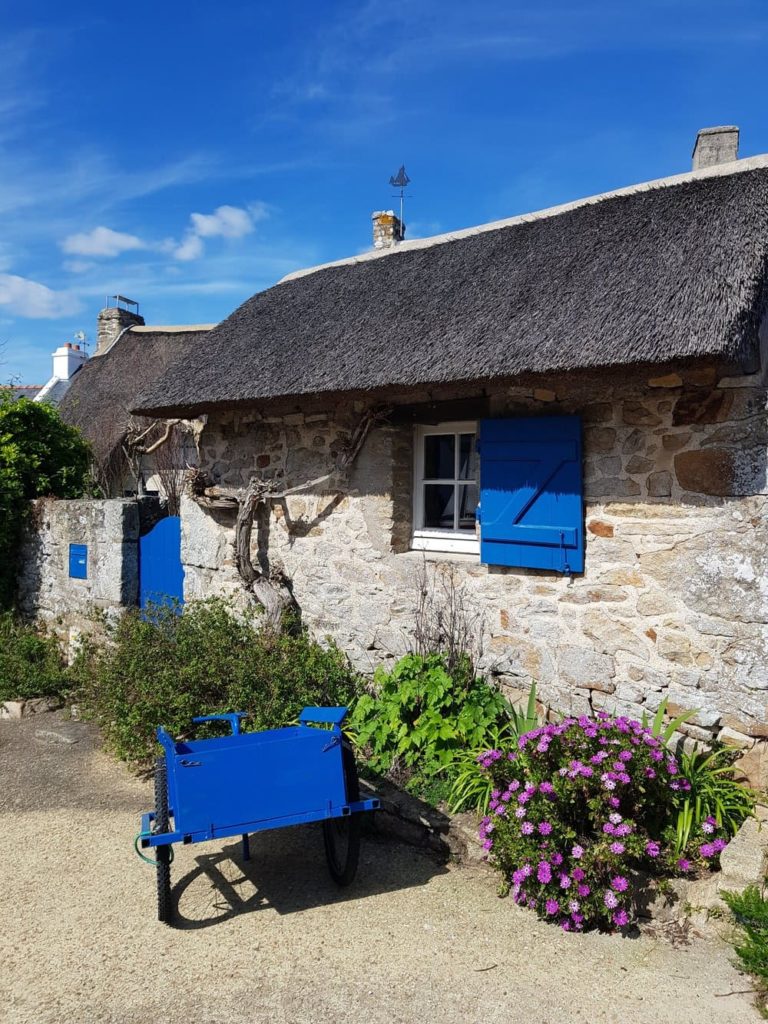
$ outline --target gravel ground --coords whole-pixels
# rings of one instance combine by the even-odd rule
[[[733,969],[727,947],[698,939],[679,949],[662,939],[566,935],[495,895],[495,880],[486,870],[442,867],[412,849],[371,838],[365,840],[357,882],[340,893],[327,878],[319,828],[281,830],[252,840],[253,860],[244,866],[232,841],[179,848],[173,868],[181,922],[173,929],[155,922],[154,873],[132,854],[139,812],[151,806],[151,788],[99,751],[90,727],[51,714],[0,725],[0,1020],[12,1024],[157,1022],[163,1024],[364,1022],[368,1024],[502,1024],[602,1024],[756,1023],[747,980]]]

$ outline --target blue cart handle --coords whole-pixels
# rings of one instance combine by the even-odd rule
[[[346,717],[348,710],[346,707],[306,707],[300,712],[299,719],[299,723],[317,723],[330,724],[334,726],[339,727]]]
[[[194,717],[192,720],[194,724],[215,721],[227,721],[231,724],[232,735],[239,735],[241,731],[240,724],[241,719],[248,716],[248,712],[234,712],[236,713],[217,714]]]

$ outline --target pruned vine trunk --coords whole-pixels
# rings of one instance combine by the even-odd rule
[[[207,487],[204,475],[196,471],[190,481],[192,497],[204,507],[237,509],[235,529],[235,564],[245,587],[262,606],[271,626],[276,629],[282,628],[288,612],[294,612],[298,618],[300,610],[292,592],[291,583],[281,566],[270,566],[268,550],[272,503],[336,479],[339,483],[359,454],[372,425],[386,415],[385,409],[370,409],[360,420],[349,443],[336,458],[334,468],[324,475],[287,489],[275,490],[275,481],[252,478],[245,489],[216,485]],[[257,529],[258,567],[254,565],[252,557],[252,538],[254,522]]]

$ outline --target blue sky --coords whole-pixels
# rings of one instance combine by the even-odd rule
[[[50,352],[81,329],[93,340],[96,315],[107,294],[121,293],[139,301],[148,323],[214,322],[291,270],[360,252],[370,245],[370,212],[394,204],[387,181],[403,160],[413,181],[406,211],[409,238],[476,224],[687,169],[697,128],[724,122],[741,125],[741,155],[767,152],[768,4],[763,0],[621,0],[509,2],[428,0],[177,3],[137,2],[122,8],[75,0],[66,4],[28,0],[0,11],[0,378],[40,384],[50,376]]]

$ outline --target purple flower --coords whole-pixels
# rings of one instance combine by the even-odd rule
[[[560,853],[556,852],[551,856],[551,860],[552,864],[556,866],[560,866],[563,862],[563,858]]]
[[[521,833],[524,835],[531,835],[534,831],[534,826],[532,822],[526,821],[521,824]]]
[[[650,757],[655,761],[659,761],[663,760],[663,752],[658,749],[652,749],[650,753]]]
[[[607,801],[610,806],[616,808],[620,807],[620,801],[618,797],[611,796]]]
[[[547,781],[543,781],[539,786],[539,791],[545,795],[549,795],[554,793],[554,789],[553,784]]]
[[[700,855],[704,858],[711,858],[715,856],[717,852],[713,844],[709,843],[705,843],[699,847],[699,851]]]
[[[650,779],[656,779],[656,773],[654,769],[648,766],[644,770],[646,777]]]
[[[627,823],[623,823],[615,827],[614,835],[619,836],[626,836],[632,833],[632,826]]]
[[[524,807],[518,807],[515,811],[515,816],[519,819],[524,818],[526,814],[526,811]]]
[[[684,871],[690,871],[692,866],[689,860],[685,858],[680,858],[677,862],[677,866],[679,870]]]
[[[611,879],[611,886],[614,891],[619,892],[623,892],[627,890],[628,886],[628,880],[622,876],[616,876]]]
[[[610,850],[613,854],[618,855],[622,855],[625,851],[625,847],[623,843],[616,841],[610,844]]]
[[[613,835],[615,830],[615,826],[611,822],[607,822],[602,826],[602,831],[607,834]]]
[[[559,909],[559,904],[557,900],[553,899],[548,899],[545,904],[545,908],[547,915],[553,915],[558,913]]]
[[[708,834],[715,832],[715,827],[709,820],[705,820],[702,824],[702,831]]]
[[[572,847],[572,856],[576,859],[580,859],[584,853],[584,848],[577,844]]]
[[[623,819],[621,815],[617,812],[614,812],[609,815],[609,820],[612,824],[617,825],[621,823]]]
[[[653,858],[658,857],[660,853],[660,847],[658,843],[654,841],[648,841],[645,847],[645,851],[647,855]]]
[[[569,903],[569,911],[573,914],[577,914],[580,909],[580,903],[576,900],[571,900]]]
[[[538,865],[537,874],[537,878],[540,883],[545,884],[550,883],[552,875],[551,867],[548,861],[541,861]]]
[[[538,830],[540,834],[545,836],[551,834],[552,830],[552,825],[547,821],[542,821],[538,826]]]
[[[712,844],[713,848],[715,849],[716,853],[720,853],[725,849],[728,844],[726,840],[722,838],[717,838]]]
[[[586,876],[584,870],[579,867],[572,869],[572,875],[574,879],[578,882],[583,881]]]
[[[613,915],[613,922],[619,927],[625,927],[629,922],[629,917],[625,909],[619,909]]]
[[[605,905],[609,909],[615,909],[618,905],[618,900],[614,892],[610,890],[606,890],[603,895],[603,901]]]
[[[571,879],[567,873],[561,873],[559,877],[559,884],[561,889],[567,890],[571,885]]]
[[[624,750],[619,753],[618,757],[620,761],[627,762],[631,760],[633,755],[632,756],[632,751],[628,750]]]
[[[580,884],[577,888],[578,895],[583,898],[589,896],[591,891],[590,886],[586,884]]]

